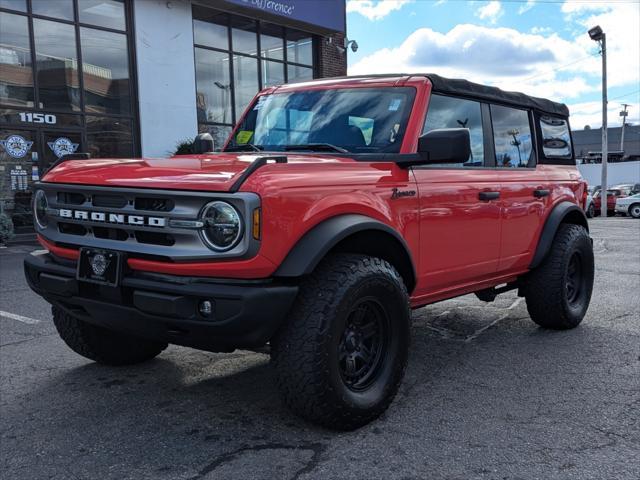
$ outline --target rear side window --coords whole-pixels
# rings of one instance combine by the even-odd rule
[[[479,102],[463,99],[438,95],[431,95],[423,134],[435,129],[452,128],[468,128],[470,132],[471,148],[471,154],[467,162],[462,165],[467,166],[480,166],[484,165],[484,148],[481,106]],[[452,166],[461,166],[458,164],[452,164]]]
[[[528,111],[495,105],[491,105],[491,114],[494,138],[496,161],[496,166],[501,167],[521,167],[534,166],[535,162],[532,144],[532,138]]]
[[[550,158],[571,158],[572,154],[571,141],[568,123],[563,119],[547,116],[541,116],[539,119],[543,145],[543,152],[545,157]]]

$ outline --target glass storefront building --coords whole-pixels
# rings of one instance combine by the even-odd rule
[[[345,0],[314,2],[303,0],[173,0],[0,0],[0,211],[10,216],[18,233],[32,231],[31,187],[54,161],[69,153],[85,152],[96,158],[172,155],[178,143],[194,137],[197,132],[210,132],[219,147],[256,92],[266,86],[346,73],[346,57],[334,46],[344,38]]]

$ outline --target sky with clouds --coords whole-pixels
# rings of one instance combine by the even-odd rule
[[[348,74],[431,72],[497,86],[568,103],[571,113],[571,122],[574,129],[580,129],[587,125],[598,128],[601,124],[601,59],[598,46],[586,33],[591,26],[600,25],[607,34],[608,90],[609,99],[608,120],[610,127],[622,124],[619,115],[622,103],[630,103],[628,123],[640,124],[640,0],[610,0],[606,2],[583,0],[518,0],[496,1],[434,0],[347,0],[347,36],[358,41],[359,50],[348,54]]]

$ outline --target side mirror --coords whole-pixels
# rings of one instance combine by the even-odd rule
[[[194,154],[200,154],[209,153],[214,151],[214,141],[212,136],[208,133],[201,133],[196,136],[194,140],[192,150]]]
[[[419,137],[418,144],[418,152],[424,159],[424,163],[463,163],[469,160],[471,152],[469,128],[452,128],[450,129],[440,129],[432,130]]]

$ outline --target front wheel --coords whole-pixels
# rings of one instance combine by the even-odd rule
[[[588,308],[592,292],[594,276],[594,258],[591,240],[586,229],[582,226],[570,224],[562,224],[555,236],[550,252],[540,265],[529,274],[525,281],[524,292],[528,311],[532,320],[542,327],[553,329],[570,329],[580,324]]]
[[[628,212],[630,216],[637,219],[640,218],[640,203],[637,203],[633,204],[629,207]]]
[[[99,363],[116,366],[137,364],[155,357],[167,347],[166,343],[148,340],[113,331],[88,323],[75,317],[56,307],[52,307],[53,321],[60,336],[73,351],[84,357]]]
[[[272,342],[272,355],[278,385],[288,406],[303,418],[328,428],[339,430],[352,430],[368,423],[382,414],[395,397],[406,368],[410,338],[410,312],[408,295],[402,279],[393,267],[381,259],[357,255],[342,254],[330,257],[322,262],[314,272],[301,286],[300,292],[289,318]]]
[[[588,208],[586,214],[587,218],[591,218],[595,217],[596,213],[595,211],[595,207],[593,203],[591,203]]]

